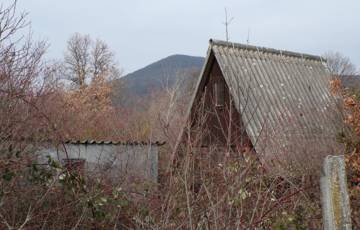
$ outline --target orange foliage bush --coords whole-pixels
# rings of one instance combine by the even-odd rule
[[[52,114],[52,118],[56,123],[58,128],[61,132],[64,139],[72,139],[83,140],[87,139],[98,140],[117,140],[124,137],[123,127],[124,127],[121,116],[112,105],[110,97],[111,91],[111,87],[105,79],[100,77],[93,80],[88,86],[82,87],[72,90],[67,90],[59,89],[51,102],[49,114]]]

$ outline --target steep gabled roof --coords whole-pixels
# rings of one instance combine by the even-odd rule
[[[336,101],[331,94],[329,88],[330,74],[326,66],[326,60],[317,56],[253,46],[214,40],[210,40],[208,55],[189,108],[188,115],[190,116],[193,103],[200,94],[211,64],[217,61],[227,84],[235,106],[241,116],[247,132],[258,153],[268,154],[279,151],[280,146],[288,151],[295,143],[308,148],[315,145],[329,146],[324,151],[330,151],[326,154],[333,154],[333,147],[338,146],[335,140],[336,134],[341,131],[341,115],[336,105]]]

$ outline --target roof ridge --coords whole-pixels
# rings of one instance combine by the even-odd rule
[[[216,45],[221,46],[227,46],[235,48],[243,49],[248,50],[258,51],[275,54],[288,56],[293,57],[306,59],[310,60],[314,60],[322,62],[326,61],[327,60],[323,57],[316,55],[302,53],[284,50],[277,49],[264,47],[237,43],[224,41],[222,40],[211,39],[209,40],[210,46]]]

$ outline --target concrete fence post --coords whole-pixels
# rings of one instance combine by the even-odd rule
[[[345,166],[344,156],[326,156],[323,167],[322,175],[320,180],[322,197],[322,206],[323,214],[324,230],[351,230],[351,211],[350,207],[348,191],[347,186]]]

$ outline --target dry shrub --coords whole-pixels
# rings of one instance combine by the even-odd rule
[[[56,94],[53,98],[52,104],[48,106],[52,111],[49,109],[48,113],[53,115],[52,119],[57,125],[58,129],[62,130],[64,138],[68,139],[83,140],[89,139],[98,140],[118,140],[126,136],[122,129],[124,127],[121,114],[117,113],[116,109],[112,106],[110,98],[111,88],[109,84],[104,78],[98,77],[91,82],[88,86],[70,90],[66,90],[58,89]]]
[[[23,30],[28,24],[25,19],[26,14],[16,14],[16,0],[8,6],[2,5],[0,11],[0,122],[0,229],[70,229],[77,226],[83,226],[87,229],[92,228],[105,228],[117,222],[119,216],[122,216],[120,209],[116,207],[118,201],[110,202],[104,200],[120,200],[120,204],[126,200],[120,191],[113,189],[114,194],[107,191],[103,181],[92,182],[92,178],[85,179],[75,173],[69,171],[50,159],[47,164],[39,164],[37,152],[46,144],[56,145],[64,139],[64,135],[70,133],[64,128],[63,124],[74,125],[73,123],[61,123],[62,119],[74,118],[75,114],[83,116],[87,108],[81,111],[68,104],[63,103],[63,98],[58,89],[48,82],[42,80],[48,73],[42,58],[46,50],[46,44],[42,42],[37,43],[32,41],[31,37],[23,36]],[[96,94],[100,91],[89,89],[86,94],[92,99],[85,103],[86,107],[98,99],[103,102],[107,91],[103,89],[104,94]],[[95,124],[102,124],[96,117],[85,118],[91,120],[93,125],[91,128],[96,129]],[[112,213],[111,217],[117,221],[108,221],[103,217],[103,213]],[[77,95],[79,100],[83,101],[81,96]],[[102,203],[111,203],[111,207]],[[103,106],[102,111],[108,108]],[[87,137],[84,133],[79,135]],[[109,198],[103,198],[107,194]],[[104,128],[105,132],[109,131]]]
[[[353,223],[356,228],[360,228],[360,159],[360,92],[355,89],[348,90],[342,88],[340,79],[335,79],[331,81],[332,91],[335,95],[342,99],[341,107],[343,108],[344,114],[344,121],[348,128],[345,132],[340,132],[338,137],[340,142],[344,143],[346,146],[346,152],[345,156],[347,171],[349,185],[351,205],[352,211]]]
[[[318,182],[316,178],[303,177],[291,178],[271,175],[266,171],[252,150],[239,152],[238,150],[217,147],[197,148],[188,143],[186,152],[182,152],[180,157],[176,159],[176,166],[167,176],[167,181],[160,191],[163,198],[161,210],[151,210],[151,215],[156,224],[148,225],[147,228],[162,229],[171,229],[176,228],[189,229],[321,229],[321,214]]]
[[[132,217],[136,212],[136,206],[134,197],[129,196],[130,192],[123,191],[121,187],[114,184],[109,184],[105,177],[101,179],[92,177],[84,176],[75,171],[66,169],[62,167],[55,161],[50,160],[48,165],[37,165],[33,159],[31,164],[22,165],[13,175],[3,179],[2,184],[3,188],[2,199],[1,226],[8,229],[25,227],[32,229],[69,229],[73,228],[86,229],[109,229],[118,226],[131,226]]]

